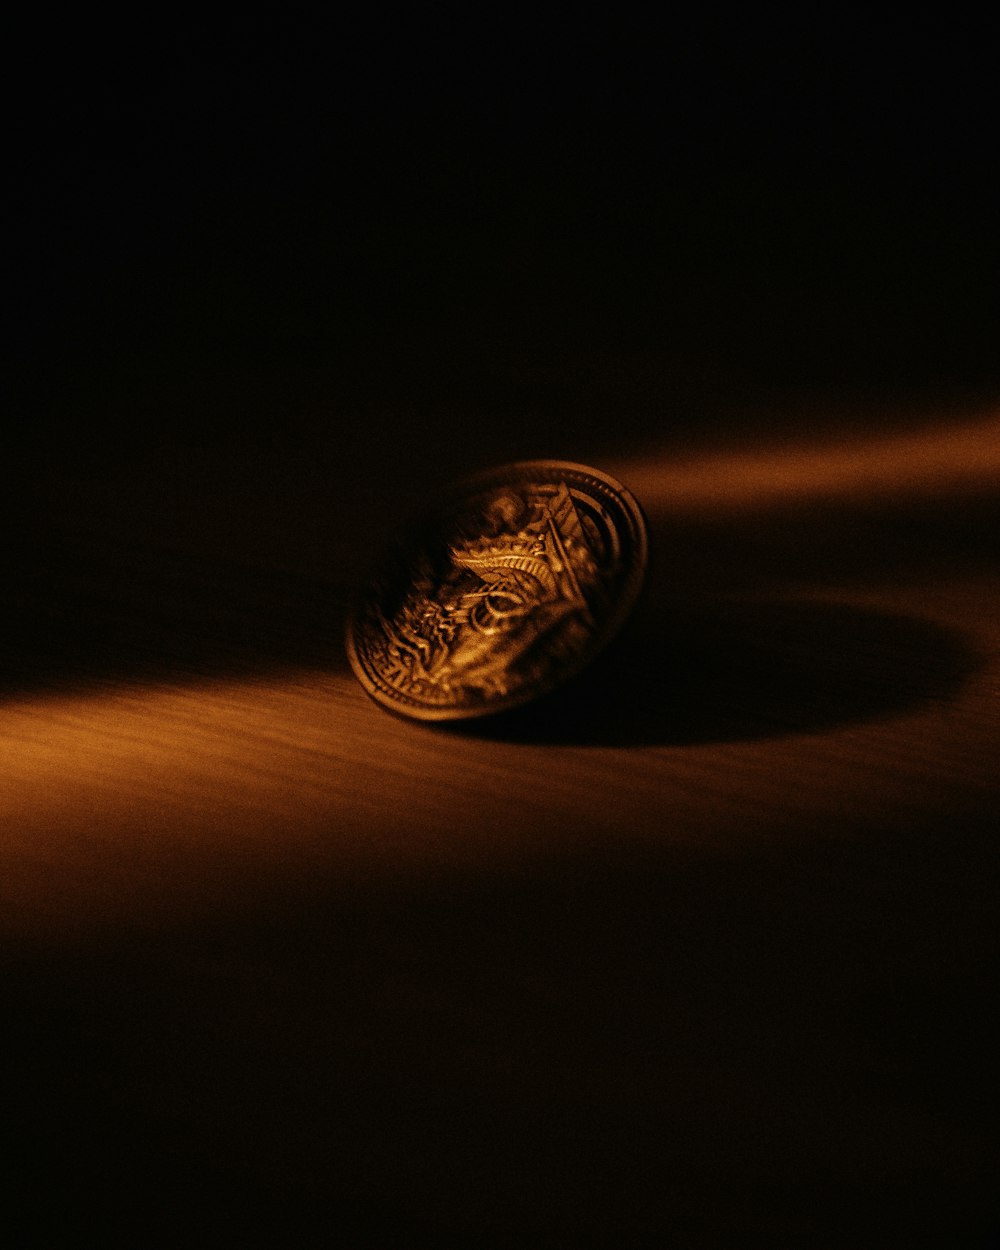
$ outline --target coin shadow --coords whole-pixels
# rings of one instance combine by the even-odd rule
[[[914,616],[817,599],[756,598],[647,603],[624,635],[595,664],[562,689],[530,706],[449,731],[490,739],[554,745],[630,746],[685,745],[745,741],[819,732],[888,717],[930,702],[951,699],[981,663],[973,647],[958,633]]]

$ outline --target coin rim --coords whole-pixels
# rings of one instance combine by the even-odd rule
[[[541,698],[574,679],[600,655],[620,632],[633,610],[646,577],[649,545],[647,521],[639,501],[621,482],[603,471],[572,461],[534,459],[513,462],[474,472],[448,484],[437,507],[429,508],[415,518],[415,523],[433,518],[452,501],[458,502],[471,491],[504,476],[533,474],[544,471],[547,475],[578,474],[595,479],[611,491],[620,502],[634,530],[635,554],[615,607],[592,647],[583,649],[577,661],[561,669],[553,680],[529,687],[487,706],[465,707],[408,707],[400,699],[389,696],[370,678],[355,644],[355,627],[365,593],[362,589],[352,596],[345,624],[345,646],[352,671],[367,695],[382,708],[410,721],[435,722],[481,719],[522,707]]]

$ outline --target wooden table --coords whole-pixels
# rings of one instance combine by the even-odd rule
[[[171,1244],[366,1244],[739,1245],[752,1233],[783,1245],[978,1245],[996,1223],[995,1028],[998,688],[996,418],[983,411],[870,435],[604,457],[646,503],[656,554],[648,594],[620,646],[560,697],[500,725],[451,730],[407,724],[373,706],[347,670],[340,643],[344,597],[396,507],[376,479],[324,494],[305,466],[298,483],[263,459],[229,475],[204,460],[171,512],[172,473],[122,463],[102,483],[65,465],[49,483],[43,540],[9,547],[3,670],[0,913],[13,1220],[51,1246],[83,1227],[124,1242],[153,1224]]]

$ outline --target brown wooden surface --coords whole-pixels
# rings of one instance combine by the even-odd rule
[[[203,1237],[304,1245],[328,1235],[399,1244],[738,1244],[751,1233],[795,1245],[973,1244],[995,1216],[996,769],[1000,643],[988,414],[961,489],[893,491],[893,478],[788,504],[780,487],[731,508],[680,487],[676,457],[611,465],[642,479],[656,542],[651,588],[628,637],[594,672],[546,707],[461,733],[408,724],[376,709],[347,672],[340,645],[344,589],[325,566],[336,540],[289,568],[224,557],[207,539],[167,552],[136,525],[93,519],[70,532],[53,501],[47,546],[7,572],[11,598],[0,710],[3,974],[17,1160],[13,1189],[41,1230],[95,1227],[114,1237],[155,1217],[181,1242],[198,1210]],[[683,460],[688,481],[724,482],[728,457]],[[758,457],[759,467],[796,461],[780,448]]]

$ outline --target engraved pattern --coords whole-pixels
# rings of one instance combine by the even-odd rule
[[[580,466],[542,463],[511,466],[476,478],[392,553],[353,615],[348,627],[348,651],[357,676],[378,701],[415,717],[438,720],[482,714],[524,702],[565,679],[596,653],[633,599],[645,564],[645,533],[638,507],[616,483]]]

